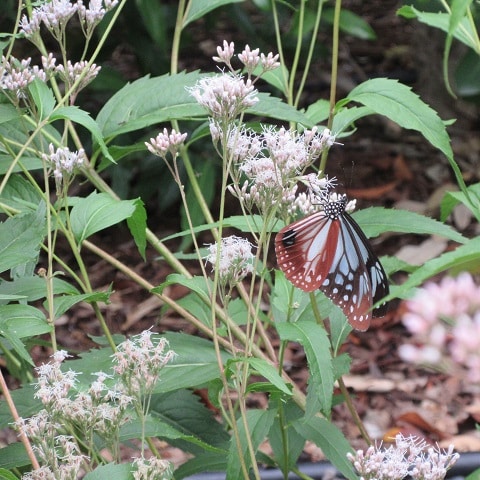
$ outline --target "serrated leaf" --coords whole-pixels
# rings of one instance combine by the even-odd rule
[[[449,226],[436,220],[410,211],[395,209],[385,209],[382,207],[372,207],[354,212],[352,216],[355,220],[362,228],[367,237],[373,237],[388,231],[433,235],[438,235],[449,239],[459,243],[464,243],[468,240],[462,235]]]
[[[91,235],[95,233],[129,218],[134,212],[136,207],[134,200],[116,200],[105,193],[99,193],[93,192],[88,197],[75,199],[75,202],[70,214],[72,229],[76,239],[80,243]]]
[[[127,224],[131,233],[133,237],[138,250],[140,254],[144,261],[146,260],[145,254],[146,248],[147,213],[143,201],[139,198],[133,200],[134,202],[135,210],[131,216],[127,218]]]
[[[104,136],[110,138],[156,124],[171,120],[206,116],[205,111],[187,90],[193,87],[199,80],[207,75],[196,72],[187,73],[182,72],[174,75],[165,75],[153,78],[144,77],[126,85],[110,98],[98,114],[97,121]]]
[[[201,18],[211,11],[222,6],[233,3],[239,3],[245,0],[198,0],[191,2],[190,7],[187,12],[187,14],[184,18],[183,23],[183,28],[187,26],[191,22]]]
[[[36,212],[22,214],[9,218],[4,222],[0,224],[0,273],[15,267],[36,259],[38,256],[41,244],[46,233],[45,210],[45,204],[41,203]]]
[[[0,124],[12,121],[13,120],[17,120],[21,117],[20,111],[11,104],[10,103],[8,104],[0,104]]]
[[[310,372],[309,389],[313,389],[318,397],[323,413],[329,415],[331,410],[333,393],[334,379],[331,354],[330,353],[330,343],[324,328],[313,321],[298,321],[294,323],[281,323],[276,325],[277,331],[281,339],[300,343],[304,348]],[[313,415],[317,412],[309,412]]]
[[[444,153],[449,159],[454,158],[449,137],[444,124],[436,112],[426,104],[408,87],[395,80],[383,78],[375,78],[364,82],[353,89],[348,95],[348,99],[362,104],[370,108],[376,113],[387,117],[402,127],[418,131],[435,147]]]
[[[357,480],[358,478],[354,471],[352,465],[346,458],[347,453],[353,453],[351,447],[340,430],[332,423],[320,417],[308,418],[308,421],[302,420],[295,421],[293,425],[296,430],[300,434],[306,439],[312,441],[322,449],[322,451],[330,461],[344,476],[350,480]]]

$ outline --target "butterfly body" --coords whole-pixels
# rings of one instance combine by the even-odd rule
[[[275,248],[279,267],[283,270],[287,279],[300,289],[310,292],[319,288],[336,304],[342,309],[353,328],[363,331],[367,329],[370,323],[371,317],[380,317],[386,314],[386,304],[382,305],[372,311],[372,306],[389,292],[387,277],[380,262],[373,252],[365,235],[359,226],[345,210],[347,200],[345,195],[341,195],[335,200],[326,200],[322,202],[323,210],[284,227],[275,237]]]

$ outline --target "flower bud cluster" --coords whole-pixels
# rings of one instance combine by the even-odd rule
[[[2,64],[0,68],[0,88],[5,91],[9,91],[13,93],[16,98],[24,98],[26,95],[26,88],[36,79],[45,82],[47,78],[45,71],[37,66],[31,66],[31,57],[20,61],[13,57],[7,60],[3,55],[2,57]]]
[[[69,0],[50,0],[42,3],[33,9],[30,17],[23,15],[20,24],[20,31],[28,38],[32,39],[35,35],[39,33],[42,23],[58,41],[62,41],[63,33],[68,23],[73,16],[77,14],[85,34],[90,35],[95,26],[101,21],[106,13],[118,4],[118,0],[90,0],[88,8],[84,5],[82,0],[78,0],[74,3]]]

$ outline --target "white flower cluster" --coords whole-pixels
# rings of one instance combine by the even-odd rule
[[[347,454],[347,458],[351,461],[362,480],[401,480],[408,476],[413,480],[443,480],[451,467],[455,464],[459,457],[459,453],[454,453],[452,444],[447,451],[432,447],[428,447],[425,441],[413,436],[408,437],[398,434],[395,439],[395,444],[387,448],[372,446],[368,448],[366,452],[359,450],[354,454]]]
[[[282,127],[281,129],[265,128],[261,134],[249,130],[233,128],[228,132],[227,148],[234,162],[232,174],[234,184],[228,189],[236,196],[244,201],[246,208],[251,210],[255,205],[261,214],[266,214],[272,207],[277,208],[285,217],[299,213],[308,214],[318,209],[318,198],[324,190],[331,188],[331,182],[315,174],[303,175],[304,171],[313,164],[323,150],[330,147],[334,140],[328,128],[319,133],[317,128],[307,130],[300,134]],[[307,185],[307,191],[297,195],[299,181]]]
[[[211,244],[209,247],[209,255],[204,259],[212,265],[213,269],[217,269],[220,281],[222,285],[227,285],[232,286],[238,283],[247,275],[253,272],[253,262],[254,256],[252,252],[253,245],[246,239],[232,235],[224,238],[218,243]]]
[[[82,166],[87,160],[85,152],[82,148],[78,151],[72,151],[67,147],[60,147],[56,149],[53,144],[49,144],[49,154],[42,154],[42,159],[53,166],[53,173],[57,186],[57,192],[59,191],[63,182],[70,179],[76,169]]]

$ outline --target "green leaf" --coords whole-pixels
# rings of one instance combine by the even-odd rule
[[[163,368],[154,393],[164,393],[184,388],[190,388],[205,384],[220,377],[219,369],[214,347],[212,342],[195,336],[177,333],[168,333],[163,335],[169,342],[169,349],[175,351],[176,357]],[[90,385],[93,373],[100,371],[108,372],[112,368],[111,348],[101,348],[82,353],[80,360],[72,360],[67,363],[68,367],[82,373],[78,378],[81,385]],[[226,362],[230,357],[227,352],[221,352],[222,361]],[[151,341],[156,341],[154,336]]]
[[[197,450],[193,449],[194,451],[201,450],[217,451],[223,451],[225,455],[227,450],[217,448],[212,446],[193,435],[185,434],[180,431],[159,418],[156,418],[149,415],[146,419],[145,425],[138,419],[133,420],[122,427],[120,431],[120,441],[124,442],[128,440],[141,438],[143,434],[147,437],[159,437],[168,440],[171,445],[182,445],[185,451],[193,450],[189,447],[197,446]]]
[[[289,396],[293,395],[291,385],[286,384],[286,383],[279,374],[277,369],[272,365],[265,360],[251,357],[247,360],[251,367],[259,373],[262,376],[266,379],[275,387],[280,391]]]
[[[61,107],[54,111],[50,117],[50,121],[53,121],[61,119],[65,119],[81,125],[87,129],[91,134],[100,147],[104,156],[112,162],[114,162],[104,141],[101,129],[95,120],[90,117],[89,113],[75,106],[67,106],[65,107]]]
[[[44,314],[36,308],[28,305],[21,305],[13,304],[11,305],[4,305],[0,306],[0,336],[8,341],[15,352],[23,359],[32,365],[34,364],[21,339],[27,337],[31,337],[51,332],[52,328],[47,322]]]
[[[205,111],[190,94],[187,89],[191,88],[202,78],[207,75],[196,72],[187,73],[183,72],[173,75],[165,75],[153,78],[145,77],[128,84],[116,93],[104,106],[97,116],[97,122],[105,137],[112,138],[121,134],[141,129],[156,124],[171,120],[205,116]]]
[[[456,27],[453,32],[454,37],[472,49],[476,50],[477,46],[475,40],[477,34],[469,21],[465,16],[458,22],[456,21],[451,25],[451,14],[440,12],[439,13],[425,12],[420,11],[412,6],[402,6],[397,12],[397,14],[409,19],[415,18],[422,23],[441,30],[448,34],[451,26],[457,23]]]
[[[250,216],[238,215],[225,218],[221,224],[223,228],[230,227],[235,228],[243,232],[260,232],[263,227],[263,218],[259,215],[255,214]],[[161,241],[163,242],[184,236],[191,235],[192,233],[198,233],[220,227],[220,222],[214,222],[212,223],[198,226],[193,228],[192,231],[190,229],[164,237]]]
[[[233,3],[239,3],[245,0],[196,0],[191,2],[190,6],[184,19],[182,28],[186,27],[190,23],[201,18],[211,11],[222,6]]]
[[[111,293],[111,290],[107,292],[96,292],[84,294],[70,295],[65,295],[54,298],[54,318],[57,319],[67,311],[74,305],[82,301],[90,303],[97,302],[101,302],[108,303]]]
[[[26,452],[24,445],[20,442],[16,442],[5,446],[0,449],[0,465],[2,473],[6,469],[13,469],[23,467],[31,464],[30,460]],[[16,480],[18,480],[16,476],[12,477]],[[10,477],[4,477],[7,478],[12,478]]]
[[[107,479],[124,480],[134,480],[133,473],[132,473],[134,469],[133,465],[129,463],[117,464],[110,464],[98,466],[95,470],[86,474],[83,478],[85,480],[103,480]]]
[[[18,480],[18,477],[11,472],[5,469],[0,469],[0,479],[3,480]],[[14,466],[17,467],[17,465]]]
[[[0,124],[20,119],[21,115],[19,110],[11,104],[0,104]]]
[[[272,397],[270,409],[274,409],[278,412],[282,411],[282,414],[276,416],[273,424],[268,436],[274,455],[276,461],[282,472],[294,470],[298,467],[296,464],[305,444],[305,438],[296,431],[293,427],[293,423],[303,418],[304,412],[290,399]]]
[[[348,99],[362,104],[370,108],[376,113],[387,117],[402,127],[418,131],[435,147],[441,151],[449,158],[453,158],[449,137],[444,124],[436,112],[426,104],[408,87],[395,80],[383,78],[376,78],[364,82],[353,89],[348,95]]]
[[[376,34],[370,25],[360,17],[354,13],[343,8],[340,13],[340,27],[342,31],[357,38],[364,40],[376,40]],[[334,9],[330,8],[324,11],[322,19],[324,19],[332,24],[334,20]]]
[[[441,205],[441,218],[444,222],[452,211],[455,206],[461,203],[471,210],[474,215],[477,215],[480,210],[480,183],[469,186],[467,190],[471,196],[470,198],[474,198],[476,201],[476,207],[472,211],[472,206],[469,202],[464,192],[453,191],[451,192],[447,192],[442,200]]]
[[[175,479],[180,480],[187,477],[188,478],[196,474],[205,474],[205,472],[210,472],[225,471],[227,466],[227,457],[224,453],[205,452],[207,453],[200,454],[180,466],[175,472]]]
[[[228,447],[230,436],[225,430],[222,424],[216,420],[214,414],[202,401],[199,395],[190,390],[182,389],[176,391],[153,396],[150,406],[151,415],[162,420],[180,434],[176,439],[169,437],[169,443],[183,450],[196,455],[206,451],[217,452],[222,451],[226,454]]]
[[[138,250],[140,254],[144,261],[146,261],[145,253],[146,249],[146,241],[147,219],[147,215],[145,207],[143,201],[139,198],[134,200],[135,209],[132,215],[127,218],[127,224],[131,233],[133,237]]]
[[[10,176],[7,183],[0,196],[0,200],[7,205],[21,212],[30,212],[37,209],[42,199],[42,197],[38,191],[32,184],[21,175],[16,174]],[[11,156],[9,161],[11,164]]]
[[[350,480],[356,480],[359,478],[355,473],[351,463],[348,461],[346,456],[349,452],[353,453],[352,449],[342,433],[334,424],[320,417],[314,417],[307,420],[299,420],[294,423],[294,429],[306,439],[312,441],[322,449],[322,451],[330,461],[344,476]]]
[[[30,337],[50,332],[52,328],[47,322],[44,313],[40,310],[29,305],[12,304],[10,305],[4,305],[0,306],[0,328],[3,332],[8,330],[20,338]]]
[[[340,136],[346,129],[353,126],[354,122],[363,117],[368,116],[374,113],[373,109],[366,107],[352,107],[348,108],[342,108],[339,112],[335,114],[332,125],[332,134],[336,136]]]
[[[36,78],[28,87],[29,92],[36,106],[41,120],[48,118],[52,111],[55,105],[55,98],[52,90],[48,87],[46,83]]]
[[[226,478],[237,479],[244,478],[240,462],[240,457],[244,460],[248,471],[252,463],[249,452],[247,440],[247,436],[253,447],[255,452],[267,435],[273,423],[276,413],[274,410],[261,410],[251,409],[246,412],[246,419],[248,427],[248,431],[245,430],[245,425],[241,418],[237,422],[237,426],[239,435],[240,445],[235,441],[235,436],[231,436],[231,441],[228,459]]]
[[[362,228],[367,237],[374,237],[380,234],[388,231],[420,234],[437,235],[444,237],[459,243],[464,243],[468,241],[466,238],[449,226],[431,218],[412,212],[404,210],[392,209],[385,209],[381,207],[372,207],[354,212],[352,216],[355,220]]]
[[[278,97],[274,97],[267,93],[259,93],[258,95],[259,101],[252,107],[247,110],[247,113],[263,117],[274,118],[272,119],[298,123],[307,128],[312,128],[315,124],[308,116],[289,105],[283,102]]]
[[[293,323],[281,323],[276,325],[277,331],[282,341],[293,341],[301,344],[304,348],[310,372],[309,391],[312,391],[320,403],[320,408],[325,415],[329,415],[331,410],[333,393],[334,379],[331,354],[330,353],[330,344],[324,328],[313,321],[304,321],[306,320]],[[310,411],[311,417],[318,412]]]
[[[176,284],[185,286],[193,292],[194,292],[203,300],[209,303],[210,299],[210,290],[212,287],[210,280],[206,280],[203,276],[197,276],[190,278],[185,277],[184,275],[178,274],[170,274],[165,281],[158,287],[152,289],[152,292],[157,293],[162,293],[165,287]]]
[[[392,286],[390,295],[386,297],[386,302],[396,297],[402,298],[406,298],[411,295],[413,289],[440,272],[450,269],[457,271],[467,270],[480,262],[480,236],[470,240],[452,251],[445,253],[440,256],[425,262],[422,267],[413,272],[403,284],[399,286]]]
[[[5,281],[0,284],[0,295],[5,296],[17,295],[29,302],[35,301],[47,297],[47,284],[45,278],[34,276],[31,277],[21,277],[11,281]],[[74,294],[79,293],[78,290],[67,282],[57,277],[53,277],[53,291],[54,295],[65,294]]]
[[[306,114],[313,123],[318,124],[327,120],[329,116],[330,108],[330,104],[328,100],[320,99],[315,102],[309,105],[306,111]]]
[[[42,241],[46,233],[45,210],[45,205],[42,201],[36,212],[21,214],[10,218],[0,224],[0,273],[12,268],[37,259]]]
[[[116,224],[130,217],[134,212],[136,208],[135,200],[118,200],[114,199],[105,193],[100,193],[92,192],[88,197],[75,199],[75,202],[70,214],[72,229],[76,239],[80,243],[93,234],[106,228]]]

